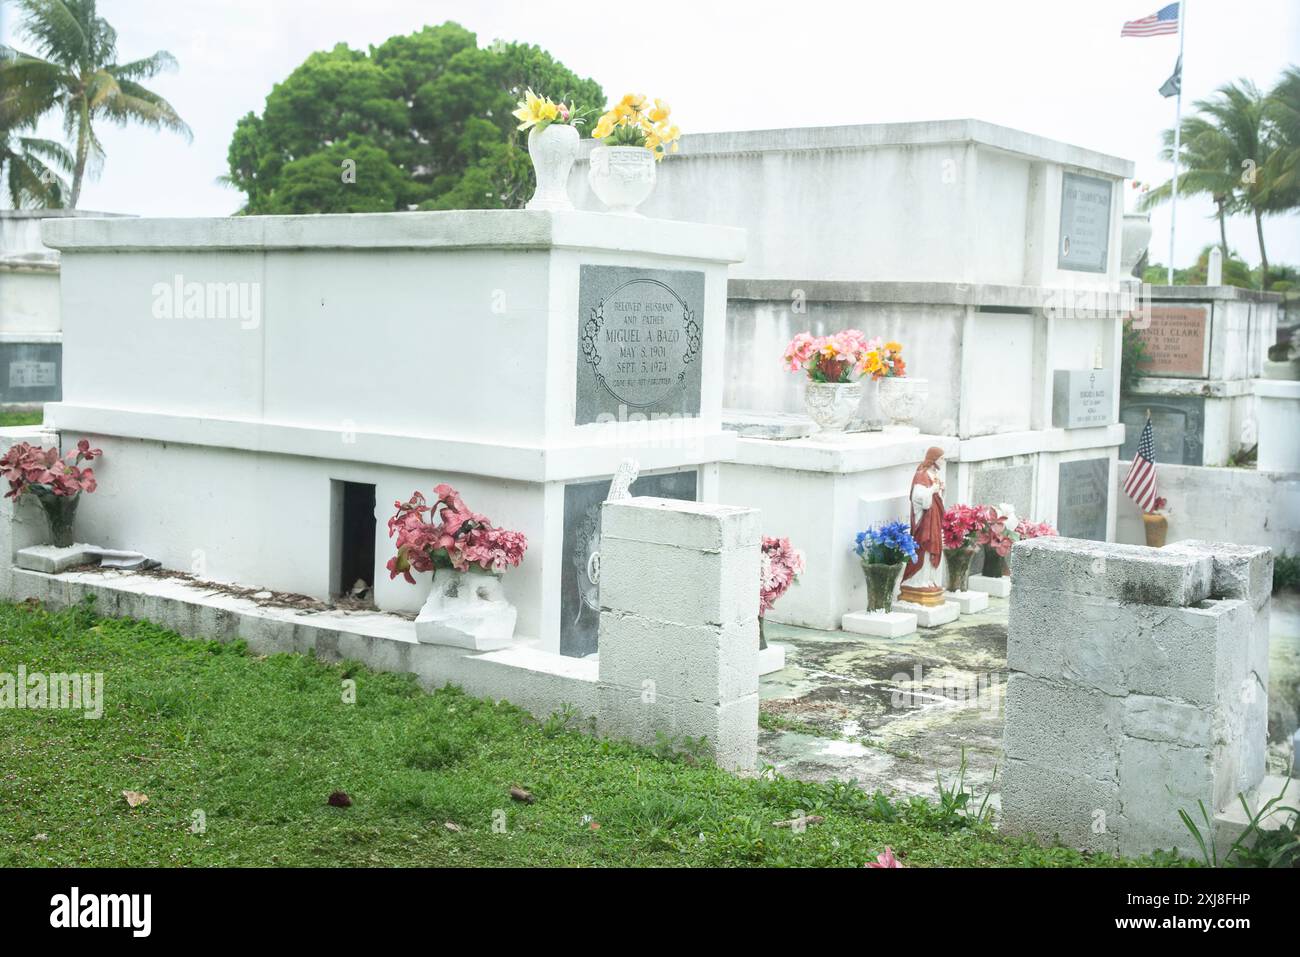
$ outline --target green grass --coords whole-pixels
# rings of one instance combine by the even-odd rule
[[[24,411],[0,410],[0,427],[38,425],[43,422],[43,411]]]
[[[890,844],[909,866],[1025,865],[1072,866],[1118,863],[1109,859],[1009,840],[939,804],[918,799],[897,803],[844,783],[814,784],[770,775],[743,779],[683,756],[673,757],[584,734],[563,714],[539,723],[508,704],[474,699],[450,687],[427,695],[409,678],[292,655],[251,657],[242,645],[187,640],[149,623],[97,618],[85,607],[51,613],[38,606],[0,603],[0,672],[104,672],[104,714],[98,721],[67,710],[0,710],[0,866],[491,865],[793,865],[860,866]],[[826,818],[802,833],[770,826],[797,810]],[[537,800],[528,806],[509,799],[513,784],[531,790]],[[132,810],[121,794],[127,789],[148,794],[149,802]],[[350,794],[352,807],[328,807],[326,798],[337,789]],[[344,679],[356,680],[355,704],[343,703]],[[191,832],[196,810],[207,819],[204,833]]]

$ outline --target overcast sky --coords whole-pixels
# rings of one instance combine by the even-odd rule
[[[1174,102],[1156,94],[1176,60],[1177,37],[1119,38],[1122,23],[1154,12],[1165,0],[934,0],[928,3],[873,0],[660,0],[636,4],[607,0],[178,0],[100,0],[99,10],[118,31],[121,62],[166,48],[181,66],[152,82],[194,129],[194,142],[136,127],[100,131],[108,156],[102,176],[83,189],[82,208],[160,216],[227,215],[241,206],[240,194],[218,184],[234,124],[248,110],[261,111],[267,93],[311,52],[342,42],[359,48],[451,18],[477,33],[481,47],[498,38],[539,44],[577,73],[597,79],[611,98],[633,90],[669,100],[682,130],[692,132],[974,117],[1133,159],[1139,180],[1163,182],[1170,170],[1158,161],[1159,130],[1173,125]],[[1185,106],[1226,82],[1243,76],[1268,89],[1287,64],[1300,62],[1300,0],[1188,0],[1184,75]],[[1201,247],[1218,239],[1208,200],[1180,205],[1177,264],[1187,266]],[[1300,216],[1266,220],[1269,261],[1300,265]],[[1229,222],[1229,244],[1254,265],[1259,259],[1252,220],[1240,217]],[[1168,258],[1168,208],[1153,216],[1152,260]],[[12,36],[12,4],[0,0],[5,40],[24,46]]]

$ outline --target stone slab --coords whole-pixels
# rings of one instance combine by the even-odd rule
[[[1214,560],[1209,556],[1139,546],[1084,540],[1062,536],[1021,540],[1014,545],[1010,554],[1012,573],[1018,586],[1114,599],[1123,604],[1137,603],[1150,605],[1186,607],[1210,597]],[[972,576],[971,587],[984,590]]]
[[[894,611],[890,612],[854,612],[843,615],[841,624],[842,630],[851,633],[890,638],[907,636],[916,632],[918,624],[918,616],[909,612]]]
[[[960,614],[972,614],[987,609],[989,605],[989,596],[987,592],[972,590],[967,591],[945,592],[945,602],[954,602],[958,605]]]
[[[1011,594],[1011,577],[1003,576],[993,577],[978,575],[971,575],[968,583],[971,590],[985,593],[990,596],[1005,598]]]
[[[816,426],[808,416],[795,413],[724,409],[722,424],[724,429],[735,432],[742,437],[781,440],[805,438],[816,432]]]
[[[916,616],[918,626],[924,628],[932,628],[955,621],[960,615],[959,605],[955,602],[947,601],[938,606],[926,606],[909,602],[895,601],[893,606],[896,610],[912,614]]]
[[[770,643],[767,648],[758,650],[758,672],[759,676],[775,673],[784,669],[786,660],[786,651],[784,646]]]
[[[1060,428],[1087,428],[1108,425],[1112,421],[1113,371],[1109,369],[1087,369],[1083,370],[1055,370],[1053,384],[1052,426]]]
[[[20,568],[50,574],[58,574],[70,568],[98,562],[100,552],[91,550],[91,546],[79,544],[67,547],[58,547],[50,545],[39,545],[21,549],[15,555],[15,564]]]
[[[1104,458],[1092,458],[1058,463],[1058,490],[1057,528],[1062,536],[1099,541],[1106,540],[1108,506],[1112,483],[1110,479],[1110,461]]]

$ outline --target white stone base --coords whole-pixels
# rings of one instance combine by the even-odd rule
[[[415,621],[416,640],[423,644],[445,645],[481,651],[504,649],[512,645],[517,617],[517,609],[505,600],[499,577],[483,573],[445,571],[436,577],[429,596]]]
[[[895,601],[893,605],[895,609],[915,616],[919,627],[930,628],[953,622],[959,617],[960,610],[956,601],[945,601],[942,605],[934,606],[926,606],[909,602]]]
[[[918,619],[917,615],[899,611],[877,612],[854,612],[843,615],[841,626],[843,631],[872,636],[892,638],[910,635],[916,632]],[[896,609],[899,603],[895,602]]]
[[[758,674],[761,676],[784,670],[786,656],[784,647],[769,642],[767,648],[758,650]]]
[[[989,577],[980,575],[971,575],[969,579],[970,590],[982,592],[995,597],[1005,598],[1010,595],[1011,585],[1010,576]]]
[[[945,591],[945,601],[954,602],[959,606],[960,615],[970,614],[987,609],[989,605],[989,595],[983,591]]]

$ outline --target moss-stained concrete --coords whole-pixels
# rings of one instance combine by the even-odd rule
[[[790,777],[856,779],[865,789],[933,797],[938,773],[948,782],[955,777],[965,748],[968,785],[980,796],[998,788],[993,769],[1002,763],[1003,700],[1006,672],[1007,600],[992,598],[988,610],[900,640],[766,624],[767,639],[786,646],[787,667],[761,680],[760,759]],[[1270,773],[1284,772],[1300,708],[1300,596],[1274,598],[1271,610],[1270,687]]]

